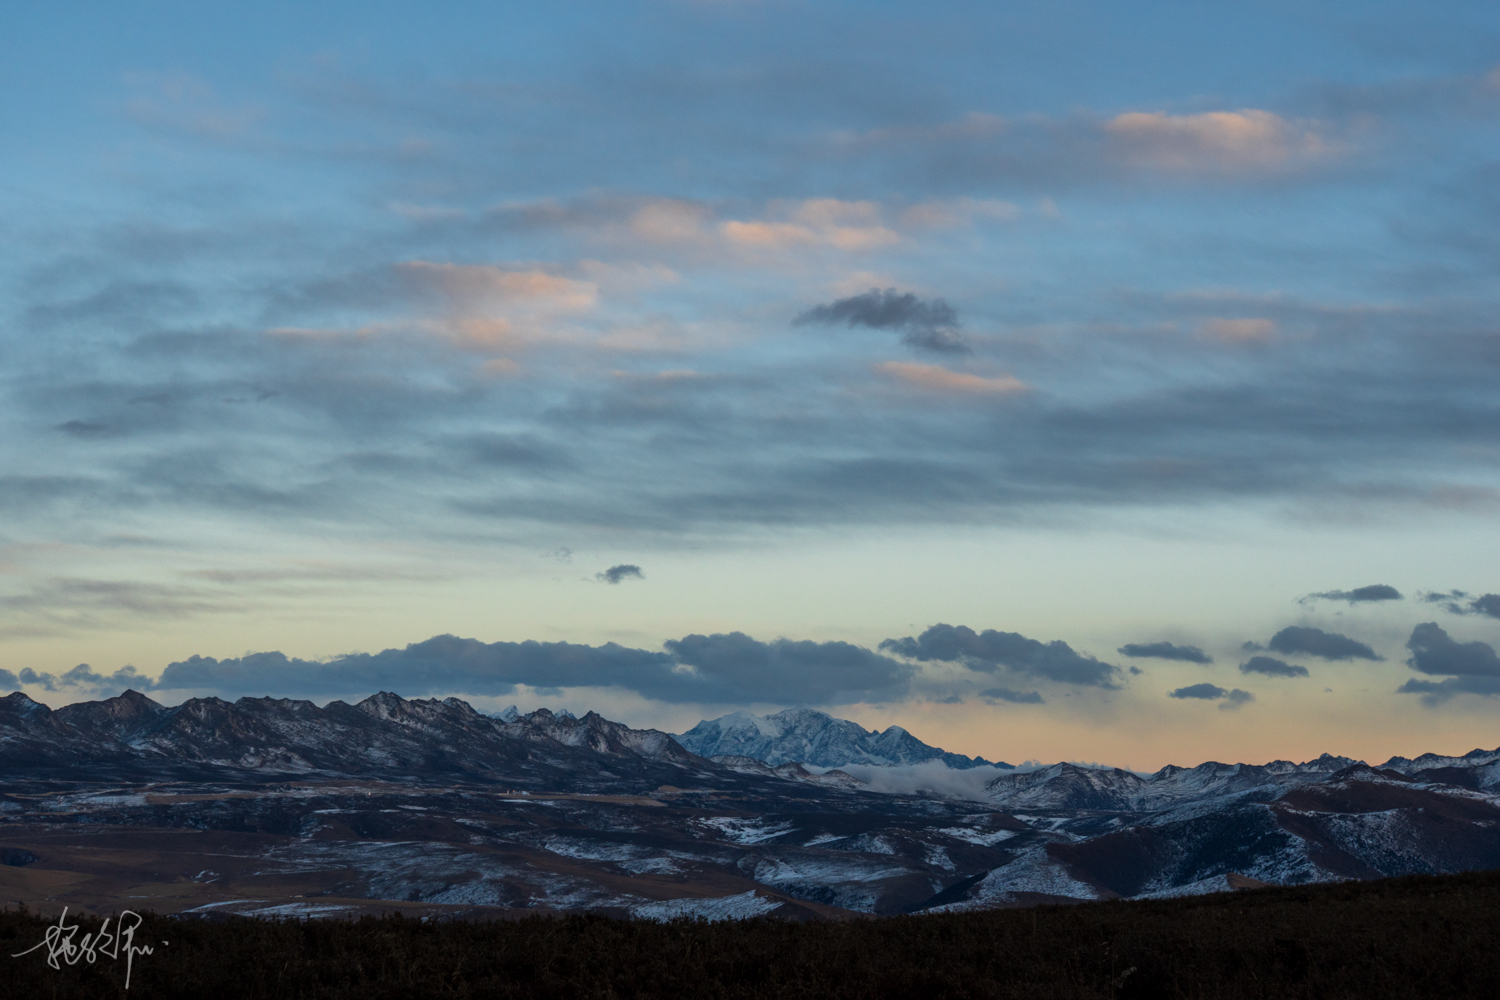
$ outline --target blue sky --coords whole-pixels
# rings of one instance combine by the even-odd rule
[[[200,693],[354,697],[379,687],[584,710],[679,730],[721,710],[811,704],[989,758],[1104,759],[1140,766],[1337,752],[1372,757],[1494,745],[1500,627],[1496,408],[1500,19],[1488,4],[892,4],[664,2],[608,5],[46,5],[11,13],[0,46],[0,281],[0,677],[55,705],[136,685],[169,702]],[[1365,643],[1372,657],[1332,658],[1271,640],[1293,626]],[[1160,642],[1198,649],[1209,663],[1119,652]],[[1380,583],[1400,599],[1308,598]],[[1260,655],[1290,668],[1240,670]]]

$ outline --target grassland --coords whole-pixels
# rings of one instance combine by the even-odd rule
[[[362,998],[412,997],[591,998],[961,998],[1401,998],[1500,997],[1500,872],[1475,873],[1244,891],[1175,900],[1112,902],[960,914],[836,921],[646,922],[591,916],[435,922],[395,916],[330,921],[188,920],[147,915],[135,939],[156,949],[135,958],[131,989],[124,993],[124,958],[51,970],[40,950],[16,959],[8,956],[41,941],[51,920],[14,909],[0,913],[5,995],[20,998]],[[84,918],[78,935],[97,929],[98,919]]]

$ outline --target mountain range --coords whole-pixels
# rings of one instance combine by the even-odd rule
[[[1153,774],[1064,764],[1026,771],[941,752],[895,727],[879,734],[807,709],[706,721],[682,736],[544,710],[486,716],[459,699],[409,700],[384,692],[353,705],[258,698],[195,699],[167,708],[138,693],[51,710],[18,692],[0,700],[0,890],[48,912],[69,906],[103,912],[123,905],[192,914],[346,915],[395,908],[425,915],[584,910],[641,917],[778,915],[796,918],[983,908],[1080,899],[1160,897],[1255,886],[1500,867],[1500,750],[1391,759],[1376,766],[1329,754],[1312,761],[1166,767]],[[878,791],[830,765],[930,763],[952,757],[970,780],[968,796]]]

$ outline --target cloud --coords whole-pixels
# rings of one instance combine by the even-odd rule
[[[1229,693],[1226,689],[1210,683],[1205,682],[1179,688],[1169,692],[1168,697],[1176,699],[1192,699],[1215,700],[1226,697]]]
[[[21,683],[15,673],[7,669],[0,668],[0,687],[12,689],[12,690],[19,689]]]
[[[1004,687],[995,687],[980,691],[979,696],[989,701],[999,701],[1022,704],[1044,704],[1043,698],[1037,691],[1025,692],[1020,692]]]
[[[103,697],[112,696],[132,687],[142,690],[149,690],[152,685],[152,680],[139,674],[134,667],[128,665],[118,669],[112,674],[102,675],[95,672],[87,663],[80,664],[61,674],[36,671],[30,668],[23,668],[19,674],[19,684],[14,681],[10,682],[14,688],[21,684],[38,687],[48,692],[65,692],[71,694],[90,694]]]
[[[536,269],[511,270],[491,265],[454,264],[414,260],[395,265],[399,277],[417,288],[439,292],[448,300],[470,307],[516,302],[539,303],[561,311],[579,312],[594,309],[598,298],[598,284],[592,281],[582,281]]]
[[[1268,650],[1289,655],[1304,654],[1337,661],[1360,659],[1375,661],[1383,660],[1369,645],[1336,633],[1329,633],[1316,628],[1296,626],[1289,626],[1276,633],[1267,645]]]
[[[1113,154],[1129,165],[1172,173],[1247,173],[1273,171],[1301,165],[1332,155],[1337,149],[1312,124],[1292,122],[1266,110],[1249,109],[1180,115],[1151,112],[1131,112],[1118,115],[1104,124],[1104,132],[1111,141]]]
[[[1251,692],[1240,689],[1228,690],[1213,684],[1204,682],[1176,689],[1168,693],[1168,697],[1176,699],[1220,701],[1219,709],[1224,710],[1234,710],[1255,699]]]
[[[981,395],[1008,394],[1026,391],[1029,387],[1012,376],[988,377],[956,372],[939,366],[910,362],[891,362],[876,364],[875,370],[921,389],[933,392],[970,395]]]
[[[877,289],[810,308],[794,318],[793,325],[839,325],[903,331],[902,342],[919,350],[937,353],[970,353],[971,349],[959,331],[958,312],[943,299],[923,300],[911,292],[899,293],[893,288]]]
[[[1120,671],[1116,666],[1076,652],[1066,643],[1060,640],[1044,643],[1013,633],[988,630],[978,633],[968,627],[937,624],[927,629],[917,638],[885,639],[879,648],[913,660],[961,662],[978,671],[993,672],[1002,667],[1024,675],[1061,683],[1115,689]]]
[[[1221,710],[1231,710],[1236,709],[1247,703],[1255,700],[1254,696],[1251,692],[1240,689],[1233,689],[1229,693],[1225,702],[1219,706]]]
[[[1423,623],[1415,627],[1405,646],[1412,654],[1406,662],[1413,670],[1432,675],[1451,675],[1437,682],[1411,678],[1397,689],[1397,693],[1422,695],[1422,703],[1432,708],[1462,694],[1489,696],[1500,695],[1500,660],[1492,646],[1483,642],[1457,642],[1435,623]]]
[[[1198,328],[1198,335],[1204,338],[1234,344],[1244,344],[1263,343],[1272,339],[1276,333],[1277,325],[1274,320],[1263,318],[1211,318],[1202,322]]]
[[[1413,669],[1426,674],[1500,677],[1500,658],[1489,644],[1477,641],[1462,643],[1452,640],[1448,633],[1435,623],[1425,623],[1416,625],[1405,646],[1412,654],[1406,662]]]
[[[1117,650],[1122,656],[1152,658],[1204,664],[1211,664],[1214,660],[1199,647],[1188,645],[1180,646],[1164,641],[1144,644],[1126,644]]]
[[[786,217],[789,221],[756,220],[750,221],[729,220],[720,224],[719,231],[730,244],[756,249],[783,250],[798,247],[829,246],[846,251],[866,251],[888,246],[900,241],[899,235],[881,224],[879,206],[870,201],[851,202],[834,199],[809,199],[795,205]]]
[[[693,243],[704,240],[704,227],[711,217],[712,212],[707,206],[685,201],[669,199],[660,199],[649,203],[639,208],[630,216],[628,225],[633,236],[654,243]]]
[[[1486,594],[1476,597],[1464,591],[1454,590],[1447,593],[1425,593],[1421,595],[1421,601],[1438,604],[1451,613],[1458,615],[1479,615],[1500,619],[1500,594]]]
[[[158,681],[140,679],[132,685],[141,690],[210,691],[224,695],[357,696],[388,689],[408,696],[444,694],[509,695],[520,685],[547,691],[579,687],[617,687],[668,703],[729,704],[840,704],[905,697],[914,668],[851,643],[778,640],[764,643],[739,632],[711,635],[694,634],[664,643],[664,651],[639,650],[610,643],[598,647],[564,642],[486,642],[446,635],[376,654],[350,653],[321,662],[292,658],[275,651],[224,659],[196,656],[169,664]]]
[[[1303,666],[1290,664],[1270,657],[1256,656],[1239,666],[1240,673],[1249,674],[1255,673],[1275,677],[1309,677],[1309,671]]]
[[[1306,595],[1298,601],[1302,603],[1309,603],[1316,600],[1333,600],[1344,601],[1350,604],[1403,600],[1403,596],[1396,588],[1383,584],[1376,584],[1356,588],[1352,590],[1334,590]]]
[[[644,575],[639,566],[632,564],[620,564],[609,568],[602,572],[596,574],[596,580],[614,585],[628,579],[644,579]]]
[[[734,702],[785,702],[790,699],[815,703],[832,703],[897,696],[904,692],[914,671],[911,667],[856,645],[843,642],[796,641],[782,638],[766,643],[737,632],[727,634],[691,635],[665,643],[665,648],[681,663],[693,668],[699,680],[724,692],[725,698],[707,699]]]

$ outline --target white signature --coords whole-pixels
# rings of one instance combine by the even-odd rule
[[[47,964],[54,969],[61,969],[60,960],[71,966],[84,958],[92,965],[100,955],[116,961],[123,951],[127,964],[125,990],[129,988],[134,956],[153,954],[152,946],[134,944],[135,934],[142,921],[142,917],[132,911],[125,911],[116,918],[107,918],[96,934],[84,934],[81,939],[74,940],[80,927],[76,924],[66,924],[66,906],[57,923],[48,927],[42,942],[10,957],[21,957],[39,949],[46,949]],[[116,928],[111,933],[110,926],[113,919]]]

